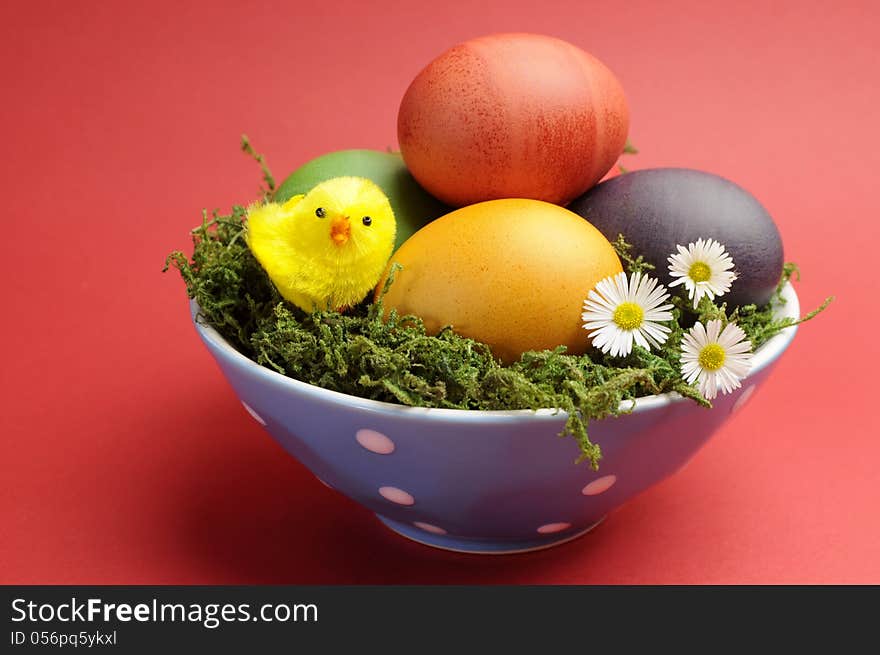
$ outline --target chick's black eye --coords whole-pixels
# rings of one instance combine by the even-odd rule
[[[319,207],[315,210],[315,215],[319,218],[324,218],[326,214],[326,213],[324,209],[325,208]]]
[[[362,219],[362,223],[366,226],[370,226],[372,223],[372,218],[368,216],[364,216]]]

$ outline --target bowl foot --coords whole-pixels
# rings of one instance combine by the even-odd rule
[[[404,537],[421,544],[448,551],[476,554],[495,554],[500,555],[522,553],[541,550],[565,543],[584,535],[600,524],[605,518],[604,516],[594,523],[579,531],[574,532],[568,531],[562,532],[557,536],[546,536],[520,541],[492,541],[463,538],[445,534],[435,534],[406,523],[399,522],[377,514],[377,518],[389,529]]]

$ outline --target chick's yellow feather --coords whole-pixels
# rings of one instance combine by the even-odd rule
[[[322,182],[304,195],[296,196],[282,204],[271,202],[250,207],[248,211],[246,237],[249,247],[283,297],[307,312],[330,309],[341,309],[358,303],[374,288],[383,273],[393,248],[396,231],[395,218],[388,199],[376,184],[366,178],[340,177]]]

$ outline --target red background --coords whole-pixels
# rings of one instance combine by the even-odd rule
[[[878,355],[877,263],[880,69],[876,33],[880,17],[877,2],[826,3],[574,2],[437,3],[339,2],[301,3],[4,3],[0,13],[0,79],[4,156],[0,161],[3,201],[0,403],[0,583],[880,583],[880,444],[875,395]],[[778,220],[788,259],[799,262],[805,275],[797,290],[806,309],[834,292],[838,299],[823,317],[804,326],[767,384],[683,471],[623,506],[589,536],[541,553],[496,558],[456,555],[426,548],[393,536],[365,510],[323,486],[247,415],[192,330],[181,280],[159,272],[167,251],[189,247],[187,234],[204,208],[227,208],[255,197],[260,172],[238,149],[239,133],[246,132],[280,178],[313,156],[339,148],[395,146],[396,107],[410,79],[432,58],[461,39],[515,29],[563,37],[598,56],[620,77],[631,104],[631,137],[641,150],[631,166],[683,165],[721,173],[751,190]]]

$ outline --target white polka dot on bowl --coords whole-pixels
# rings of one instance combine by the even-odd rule
[[[250,415],[261,425],[266,427],[266,421],[251,407],[247,403],[243,402],[242,403],[243,406]]]
[[[605,492],[615,484],[617,480],[616,475],[606,475],[595,480],[584,486],[581,493],[586,496],[591,496],[598,495]]]
[[[390,438],[380,432],[370,429],[361,429],[356,432],[355,439],[364,448],[373,453],[385,455],[393,453],[395,449],[395,444]]]
[[[554,523],[549,523],[541,526],[536,529],[539,534],[551,534],[563,531],[571,527],[571,524],[566,522],[556,522]]]
[[[413,496],[404,490],[391,486],[383,486],[378,489],[378,492],[382,497],[391,502],[401,505],[409,506],[414,504],[415,500]]]
[[[735,413],[741,409],[749,400],[753,394],[756,388],[756,385],[752,385],[745,389],[733,405],[731,410],[731,414]]]
[[[447,530],[435,525],[419,521],[417,521],[412,524],[416,527],[427,532],[438,535],[447,535]]]

